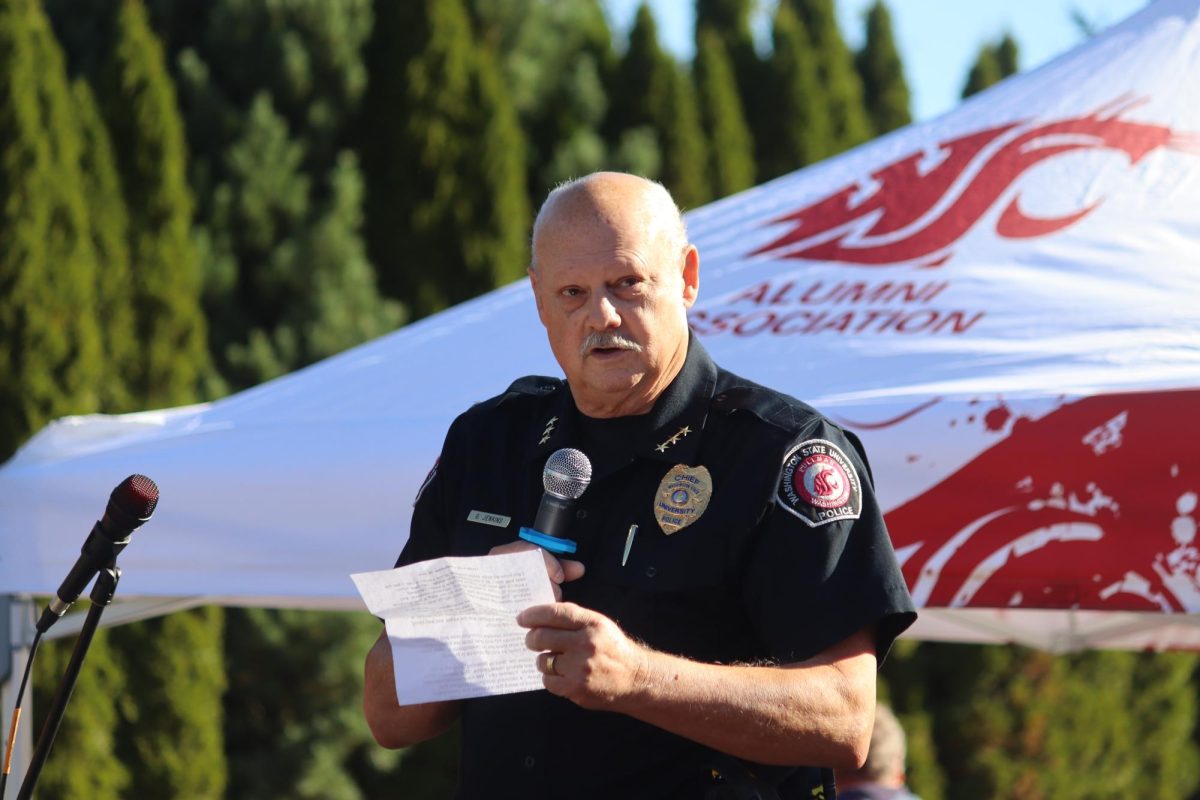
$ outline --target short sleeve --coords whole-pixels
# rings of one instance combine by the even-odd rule
[[[875,625],[876,655],[881,664],[895,637],[915,621],[915,610],[895,556],[875,494],[867,463],[857,440],[825,421],[792,442],[785,452],[766,513],[756,531],[756,538],[746,561],[742,584],[747,610],[772,656],[785,663],[808,659],[871,624]]]
[[[415,495],[409,536],[395,564],[398,567],[449,555],[451,548],[448,504],[452,503],[450,485],[456,466],[452,443],[458,420],[448,433],[441,452]]]

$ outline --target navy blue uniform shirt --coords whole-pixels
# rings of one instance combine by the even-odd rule
[[[588,419],[578,412],[565,381],[541,377],[521,378],[503,394],[474,406],[452,423],[437,465],[417,497],[410,536],[397,565],[446,556],[476,556],[516,539],[520,525],[531,525],[543,493],[542,469],[549,454],[573,446],[592,458],[594,478],[577,504],[571,535],[587,573],[562,587],[564,599],[607,615],[632,637],[656,649],[711,663],[788,663],[807,659],[874,623],[880,661],[894,639],[916,616],[890,544],[859,441],[804,404],[718,368],[693,336],[682,370],[647,415],[606,420]],[[715,754],[701,745],[620,714],[584,710],[543,690],[463,701],[460,798],[634,798],[697,797]],[[781,786],[782,797],[805,796],[822,781],[820,771],[746,765],[758,776]],[[698,518],[686,494],[670,491],[659,501],[660,485],[688,486],[685,469],[701,467],[711,475],[710,500]],[[691,509],[693,521],[668,535],[657,519]],[[472,520],[472,511],[511,520],[505,528]],[[622,565],[628,529],[639,526],[626,562]]]

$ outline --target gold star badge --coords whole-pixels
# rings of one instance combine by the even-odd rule
[[[547,421],[541,438],[539,441],[539,445],[544,444],[548,441],[554,430],[556,423],[558,420],[557,416],[553,416]]]
[[[660,453],[664,453],[670,447],[678,443],[683,438],[687,436],[692,431],[688,425],[680,428],[677,432],[666,440],[655,447],[655,450]]]

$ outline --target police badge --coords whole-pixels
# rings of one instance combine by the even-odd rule
[[[669,535],[689,525],[700,517],[707,508],[712,492],[712,478],[706,466],[690,467],[679,463],[670,469],[660,482],[654,501],[655,518],[665,534]]]

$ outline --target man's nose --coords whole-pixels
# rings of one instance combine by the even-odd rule
[[[620,327],[621,321],[620,316],[607,294],[597,293],[594,302],[590,303],[589,316],[589,322],[595,330],[603,330]]]

